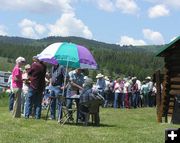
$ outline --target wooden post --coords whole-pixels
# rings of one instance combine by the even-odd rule
[[[161,100],[161,79],[159,78],[161,78],[160,74],[160,70],[157,71],[155,77],[156,75],[156,86],[157,92],[156,99],[156,103],[157,107],[156,105],[157,111],[157,122],[161,123],[162,121],[162,115]]]

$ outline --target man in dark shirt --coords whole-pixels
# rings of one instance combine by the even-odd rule
[[[25,118],[29,118],[30,113],[31,115],[32,109],[33,104],[34,106],[34,112],[36,120],[41,118],[41,109],[42,97],[45,86],[45,81],[46,69],[46,65],[42,62],[37,59],[36,58],[36,62],[32,63],[31,67],[28,71],[28,75],[30,80],[30,85],[28,93],[28,96],[26,102],[25,114]]]

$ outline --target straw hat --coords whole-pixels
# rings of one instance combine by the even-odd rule
[[[149,76],[144,79],[151,80],[151,77]]]
[[[151,78],[152,77],[148,76],[144,79],[148,79],[151,80]]]
[[[137,80],[137,77],[132,77],[131,81],[132,80]]]
[[[104,74],[103,76],[100,72],[99,74],[97,74],[96,78],[100,78],[104,77]]]
[[[106,76],[103,78],[108,81],[109,81],[109,78]]]

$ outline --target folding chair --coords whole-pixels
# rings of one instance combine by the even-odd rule
[[[73,104],[72,108],[68,108],[66,105],[65,101],[66,101],[64,97],[63,102],[62,106],[63,104],[62,109],[62,117],[60,117],[62,118],[58,117],[58,123],[62,124],[61,125],[61,126],[65,124],[67,121],[69,123],[70,122],[70,118],[73,117],[74,113],[77,112],[77,105],[76,104],[78,103],[73,103]],[[74,123],[74,120],[73,121]]]

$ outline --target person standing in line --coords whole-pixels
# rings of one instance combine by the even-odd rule
[[[137,94],[138,102],[138,107],[142,107],[142,100],[140,95],[141,87],[141,82],[138,78],[137,80],[137,77],[134,78],[136,78],[136,82],[138,86]]]
[[[146,78],[146,79],[148,87],[148,100],[149,98],[148,102],[149,101],[148,105],[150,106],[148,107],[152,107],[153,105],[152,101],[153,102],[152,96],[153,86],[153,82],[151,81],[151,77],[149,76],[147,77]]]
[[[96,87],[99,93],[104,97],[104,92],[106,85],[104,77],[104,74],[103,76],[100,72],[96,77],[97,81],[96,83]]]
[[[43,96],[43,92],[45,88],[45,86],[46,66],[43,62],[38,60],[38,57],[34,57],[32,58],[36,61],[32,63],[31,67],[28,71],[28,75],[30,80],[30,84],[28,92],[27,101],[26,99],[25,116],[26,120],[31,115],[32,109],[33,104],[34,106],[34,112],[36,120],[41,118],[41,105]]]
[[[138,84],[136,82],[136,78],[132,78],[132,84],[131,88],[132,94],[132,107],[137,108],[138,104],[138,93],[137,95],[138,89]]]
[[[23,83],[22,76],[22,72],[21,68],[25,63],[25,58],[21,57],[18,57],[16,60],[16,64],[12,72],[12,85],[13,91],[15,98],[13,109],[13,110],[12,114],[14,118],[20,118],[21,116],[21,94]]]
[[[105,101],[104,106],[105,108],[109,106],[108,105],[110,101],[110,81],[108,77],[106,75],[104,79],[105,79],[105,84],[106,84],[104,92]]]
[[[125,82],[126,81],[122,80],[120,82],[120,108],[125,108],[125,100],[124,87]]]
[[[116,108],[120,107],[120,99],[121,89],[120,84],[121,80],[119,77],[116,81],[114,88],[114,102],[113,107]]]
[[[26,101],[28,93],[29,85],[30,83],[28,75],[28,70],[30,69],[30,65],[28,63],[26,66],[25,64],[25,69],[22,75],[23,82],[22,93],[21,95],[22,99],[22,103],[21,101],[22,105],[21,103],[22,107],[22,113],[25,117],[25,111]]]
[[[144,107],[148,107],[149,100],[148,95],[148,85],[145,80],[144,82],[143,80],[141,88],[141,92],[143,96],[143,103]]]
[[[125,101],[125,107],[127,108],[131,108],[131,104],[132,102],[131,97],[132,99],[131,87],[131,83],[129,82],[131,82],[127,77],[125,80],[124,87]]]

